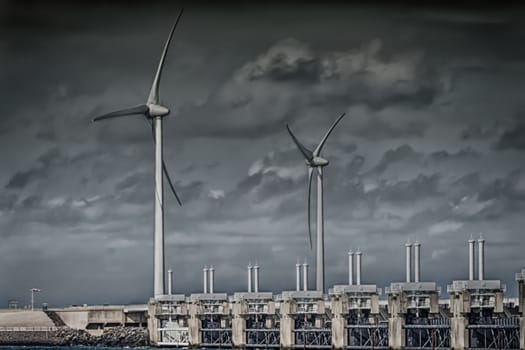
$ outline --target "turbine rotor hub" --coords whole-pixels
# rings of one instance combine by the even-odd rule
[[[170,112],[168,108],[157,104],[148,104],[148,117],[150,118],[159,117],[163,117],[169,114]]]
[[[319,157],[314,157],[311,161],[307,161],[307,163],[309,166],[316,167],[323,167],[328,165],[329,163],[329,161],[323,158]]]

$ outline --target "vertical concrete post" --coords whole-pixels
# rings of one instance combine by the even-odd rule
[[[280,321],[280,333],[281,349],[292,349],[295,344],[294,332],[295,322],[293,316],[295,312],[295,303],[291,300],[283,300],[280,305],[281,320]]]
[[[348,307],[345,301],[346,297],[344,296],[339,296],[332,299],[331,307],[332,315],[332,349],[346,349],[348,345],[348,338],[346,328],[346,316]]]
[[[189,312],[190,318],[188,319],[189,337],[189,343],[192,348],[196,348],[200,347],[202,342],[201,327],[202,323],[200,317],[200,305],[197,303],[191,303],[189,306]]]
[[[161,328],[160,320],[156,317],[156,311],[157,303],[155,302],[150,302],[148,305],[148,314],[149,316],[147,320],[148,331],[150,340],[150,344],[156,346],[161,339],[159,339],[159,334],[158,329]]]
[[[399,350],[397,349],[402,349],[405,345],[405,333],[403,328],[405,321],[404,316],[402,312],[402,294],[391,294],[388,298],[388,305],[389,317],[388,321],[389,337],[389,348]]]
[[[518,283],[518,294],[519,310],[521,314],[520,321],[520,349],[525,350],[525,269],[522,269],[521,272],[516,274],[516,280]]]
[[[244,316],[247,310],[247,306],[245,301],[238,301],[233,304],[232,334],[232,345],[237,348],[244,348],[246,345],[246,320]]]
[[[455,350],[462,350],[468,348],[468,331],[467,327],[468,323],[468,319],[465,317],[465,313],[469,311],[470,307],[469,302],[470,296],[467,290],[460,293],[452,293],[450,296],[450,309],[452,313],[451,326],[451,348]]]

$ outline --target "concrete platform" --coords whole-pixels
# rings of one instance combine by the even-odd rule
[[[53,327],[55,326],[51,319],[42,311],[4,311],[0,313],[0,327]]]

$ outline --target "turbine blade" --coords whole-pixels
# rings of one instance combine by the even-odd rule
[[[313,157],[312,151],[311,151],[299,142],[297,138],[296,138],[288,124],[286,124],[286,127],[295,144],[296,144],[298,148],[305,158],[306,160],[310,161],[314,158]]]
[[[182,203],[176,191],[170,176],[165,163],[163,159],[162,161],[162,166],[164,174],[167,180],[171,190],[179,205],[182,206]]]
[[[312,176],[313,168],[309,166],[308,167],[308,227],[309,239],[310,249],[312,249],[312,243],[311,224],[311,194]]]
[[[184,9],[182,8],[178,15],[176,20],[171,30],[167,40],[164,47],[161,57],[152,86],[150,92],[147,103],[150,104],[159,104],[159,84],[161,77],[165,59],[173,34],[183,13]]]
[[[149,108],[145,105],[141,105],[134,107],[120,110],[112,112],[96,117],[92,119],[92,122],[100,121],[101,120],[114,118],[121,117],[136,115],[144,115],[148,112]]]
[[[330,129],[327,132],[315,150],[314,149],[313,155],[316,157],[318,157],[324,144],[331,133],[339,122],[345,115],[347,113],[343,113],[332,125]]]
[[[168,171],[165,162],[163,158],[162,160],[162,167],[163,173],[167,180],[171,190],[179,205],[182,206],[182,203],[176,191]],[[152,136],[155,144],[156,142],[155,131],[153,122],[149,120],[147,120],[147,121],[150,126],[152,131]]]

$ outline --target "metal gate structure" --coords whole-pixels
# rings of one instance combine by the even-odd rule
[[[328,321],[324,326],[326,327],[315,327],[315,317],[310,314],[305,314],[303,315],[297,315],[295,319],[295,327],[294,331],[295,343],[295,348],[332,348],[332,334],[331,325]]]
[[[280,348],[280,331],[278,323],[274,324],[272,328],[267,328],[265,318],[261,315],[256,314],[254,315],[250,315],[246,320],[246,347],[267,348]]]
[[[363,323],[361,324],[347,324],[348,340],[348,349],[389,349],[388,340],[388,323],[381,322],[376,324]]]
[[[450,349],[451,345],[451,333],[450,335],[451,328],[449,319],[441,318],[421,318],[423,319],[416,318],[409,324],[404,325],[406,340],[406,344],[405,349],[423,349],[427,348],[432,349]]]
[[[227,327],[221,327],[222,320],[220,315],[208,315],[201,320],[201,326],[202,346],[209,347],[221,347],[225,346],[230,347],[232,346],[232,330],[230,325]]]
[[[519,349],[520,336],[519,327],[519,318],[485,318],[477,320],[479,321],[475,324],[469,324],[467,327],[469,339],[469,349]]]

